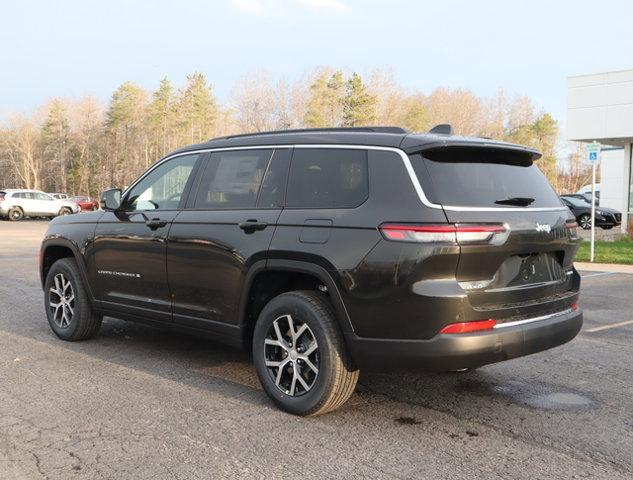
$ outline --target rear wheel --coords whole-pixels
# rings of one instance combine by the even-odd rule
[[[591,229],[591,216],[588,214],[584,214],[577,218],[578,223],[582,229],[586,230]]]
[[[18,221],[23,219],[24,218],[24,214],[23,210],[19,207],[12,207],[8,212],[8,218],[12,221]]]
[[[92,308],[76,264],[75,260],[71,258],[63,258],[54,263],[48,272],[45,283],[45,307],[49,324],[54,333],[63,340],[74,341],[90,338],[98,332],[102,322],[102,316],[95,313]]]
[[[270,301],[261,312],[256,324],[253,339],[253,357],[258,376],[265,391],[279,408],[295,415],[314,416],[329,412],[341,406],[353,394],[359,375],[345,349],[335,316],[327,297],[323,293],[312,291],[298,291],[281,294]]]

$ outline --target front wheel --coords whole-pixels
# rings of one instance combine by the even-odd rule
[[[93,310],[75,260],[71,258],[64,258],[55,262],[50,269],[45,280],[45,305],[48,322],[54,333],[63,340],[74,341],[90,338],[98,332],[102,322],[102,316],[97,314]]]
[[[591,216],[588,214],[584,214],[577,218],[578,223],[582,229],[587,230],[591,229]]]
[[[60,210],[58,215],[60,216],[64,216],[72,214],[72,210],[70,208],[66,207],[62,207]]]
[[[279,408],[295,415],[314,416],[326,413],[340,407],[353,394],[359,375],[347,352],[332,308],[326,295],[313,291],[296,291],[282,294],[270,301],[261,312],[255,326],[253,338],[253,357],[259,379],[266,393]]]

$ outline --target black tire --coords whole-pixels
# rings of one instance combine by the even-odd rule
[[[345,348],[342,334],[339,329],[335,315],[327,296],[318,291],[295,291],[282,294],[271,300],[260,313],[254,330],[253,341],[253,358],[259,379],[266,393],[280,409],[295,415],[306,416],[320,415],[336,409],[346,402],[354,391],[359,374]],[[314,378],[310,389],[297,396],[290,395],[275,383],[272,370],[266,366],[266,348],[265,341],[274,322],[289,314],[299,323],[306,324],[317,343],[318,372]],[[300,373],[305,367],[296,367]],[[295,360],[299,365],[301,360]]]
[[[8,212],[8,216],[9,220],[14,221],[19,221],[23,219],[24,218],[24,214],[23,210],[19,207],[11,207]]]
[[[584,215],[580,215],[577,219],[578,224],[582,229],[587,230],[591,229],[591,216],[588,214],[582,214]]]
[[[102,316],[94,313],[75,260],[71,258],[64,258],[55,262],[50,269],[45,280],[45,308],[49,324],[54,333],[61,339],[68,341],[75,341],[87,339],[97,334],[102,322]],[[59,303],[60,296],[50,290],[56,288],[56,276],[61,275],[57,280],[63,279],[69,281],[75,301],[71,303],[72,315],[66,325],[59,321],[59,311],[51,307],[51,303]],[[62,312],[66,308],[62,306]]]
[[[59,216],[64,216],[72,214],[72,210],[70,208],[66,207],[62,207],[59,212],[58,215]]]

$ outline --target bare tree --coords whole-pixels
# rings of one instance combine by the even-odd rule
[[[55,100],[42,111],[43,116],[14,116],[0,132],[0,187],[18,186],[48,189],[65,189],[73,193],[95,193],[107,187],[127,185],[154,161],[177,147],[218,135],[304,127],[359,126],[375,124],[399,125],[414,131],[426,131],[435,124],[451,123],[458,134],[483,136],[529,145],[542,151],[543,157],[537,164],[560,191],[574,191],[583,180],[587,171],[578,161],[577,152],[559,163],[558,126],[556,120],[546,113],[538,110],[527,96],[507,97],[502,90],[489,97],[478,96],[468,89],[437,88],[429,94],[403,88],[392,69],[376,69],[364,80],[358,74],[321,66],[296,81],[275,78],[265,71],[248,73],[236,83],[226,104],[218,104],[206,76],[199,72],[188,76],[185,85],[178,89],[164,77],[152,94],[128,81],[116,89],[105,109],[96,99],[88,97],[78,100]]]
[[[42,184],[42,159],[38,148],[40,136],[40,132],[36,123],[33,119],[26,118],[20,115],[16,115],[10,119],[8,128],[3,139],[3,155],[9,167],[17,178],[23,188],[39,189]]]

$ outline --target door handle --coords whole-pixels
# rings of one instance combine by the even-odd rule
[[[269,225],[265,222],[259,222],[255,220],[250,219],[244,222],[241,222],[238,224],[239,228],[245,231],[245,233],[252,233],[258,230],[263,230]]]
[[[166,226],[168,222],[160,220],[159,218],[154,218],[150,220],[148,220],[145,222],[148,227],[153,230]]]

